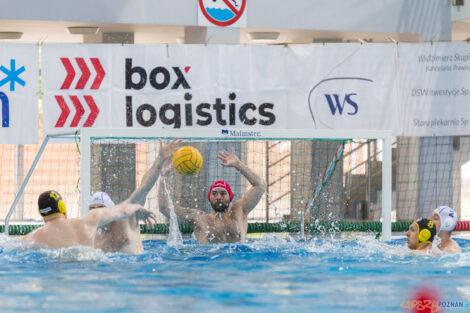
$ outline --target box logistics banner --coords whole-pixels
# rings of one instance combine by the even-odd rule
[[[173,45],[45,44],[42,50],[43,72],[43,122],[45,134],[61,133],[83,127],[110,128],[186,128],[190,127],[235,128],[369,129],[392,130],[394,135],[417,136],[469,135],[470,108],[465,101],[470,96],[470,87],[465,85],[470,79],[470,57],[466,43],[410,44],[346,44],[326,44],[294,45],[287,48],[281,46],[235,45]]]
[[[245,127],[288,127],[286,84],[285,51],[283,47],[245,46],[215,46],[193,45],[184,46],[148,45],[62,45],[48,44],[43,46],[44,133],[49,134],[73,130],[79,127],[118,128],[139,127],[143,128],[226,127],[236,128]]]
[[[38,46],[31,44],[0,44],[0,51],[0,144],[30,144],[37,143],[38,139],[38,86],[39,76],[38,65],[39,61],[38,52]]]

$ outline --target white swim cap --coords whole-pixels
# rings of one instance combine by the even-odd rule
[[[457,220],[457,215],[455,211],[451,208],[447,206],[441,206],[432,211],[436,213],[440,216],[440,230],[438,231],[452,231],[454,228],[456,224]]]
[[[115,205],[113,201],[111,199],[109,195],[105,192],[97,192],[93,194],[89,202],[89,206],[93,204],[102,204],[106,206],[106,207],[110,207]]]

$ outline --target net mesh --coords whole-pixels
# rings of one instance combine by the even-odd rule
[[[439,206],[446,205],[454,208],[460,220],[470,220],[470,137],[423,137],[419,138],[397,137],[397,148],[394,154],[393,180],[394,199],[392,205],[394,209],[392,213],[396,220],[412,220],[424,216],[430,216],[432,210]]]
[[[39,194],[46,190],[58,190],[66,202],[68,215],[70,217],[78,217],[80,214],[79,203],[79,190],[78,186],[80,174],[80,155],[76,144],[47,144],[42,155],[33,171],[26,187],[11,218],[12,222],[31,221],[38,221],[42,222],[42,217],[38,214],[37,199]],[[40,145],[2,145],[0,149],[0,211],[4,219],[13,202],[15,197],[40,148]]]
[[[234,201],[239,200],[252,185],[235,168],[222,166],[221,161],[217,159],[217,152],[224,150],[229,151],[233,148],[240,160],[264,179],[267,185],[267,191],[252,212],[248,215],[249,222],[264,222],[268,223],[292,221],[299,221],[301,212],[312,197],[316,188],[320,190],[309,216],[309,220],[327,221],[350,220],[378,220],[381,215],[381,207],[377,194],[381,188],[381,151],[376,151],[375,156],[371,156],[372,147],[378,147],[377,142],[373,140],[260,140],[238,141],[216,140],[184,140],[183,145],[193,146],[201,152],[204,160],[204,165],[199,173],[193,176],[171,175],[169,179],[170,192],[174,202],[180,206],[202,210],[208,212],[212,211],[207,196],[210,185],[217,180],[223,180],[229,183],[235,195]],[[91,192],[106,191],[117,202],[125,200],[139,184],[146,171],[152,165],[158,154],[158,142],[156,138],[91,138],[91,171],[90,184]],[[149,193],[146,204],[147,208],[158,212],[157,190],[155,186]],[[340,147],[344,145],[344,152],[339,155],[340,162],[333,162]],[[164,216],[159,214],[158,222],[163,223],[167,222]],[[324,175],[328,169],[331,175]],[[373,201],[373,205],[364,205]]]
[[[300,212],[311,198],[316,187],[323,184],[321,192],[311,211],[311,220],[330,221],[379,221],[381,214],[381,141],[347,140],[341,161],[337,165],[327,184],[322,183],[322,178],[342,140],[311,140],[218,142],[204,149],[205,142],[186,142],[203,150],[204,166],[199,175],[191,177],[173,176],[173,199],[189,207],[209,209],[206,197],[207,189],[215,179],[225,179],[231,184],[238,200],[250,184],[234,168],[223,168],[215,157],[217,149],[236,147],[236,153],[242,161],[264,178],[268,185],[268,191],[258,205],[249,216],[251,222],[266,222],[299,221]],[[440,204],[453,207],[461,220],[470,220],[470,137],[424,137],[420,138],[396,137],[393,142],[392,187],[392,221],[409,221],[422,216],[429,216],[431,211]],[[43,190],[54,189],[60,192],[66,202],[69,216],[76,217],[80,215],[79,199],[80,153],[76,144],[50,143],[46,147],[19,201],[10,222],[18,223],[42,220],[37,211],[37,197]],[[92,147],[92,172],[91,189],[108,191],[116,202],[123,200],[140,184],[143,176],[154,160],[158,152],[158,145],[155,138],[144,140],[96,140]],[[5,217],[41,145],[0,145],[0,214]],[[154,210],[159,209],[155,187],[148,194],[146,206]],[[166,223],[165,218],[159,214],[159,222]]]

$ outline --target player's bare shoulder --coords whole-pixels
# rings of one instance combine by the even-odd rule
[[[247,221],[247,216],[244,210],[243,206],[243,202],[240,200],[238,200],[232,205],[229,211],[229,216],[230,216],[232,220],[242,222]]]
[[[37,239],[35,239],[40,237],[42,232],[43,232],[43,228],[38,228],[29,233],[23,237],[23,240],[27,242],[32,242],[37,241]]]

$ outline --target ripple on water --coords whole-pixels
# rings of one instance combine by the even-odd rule
[[[144,242],[145,253],[137,256],[115,253],[106,253],[91,248],[75,247],[60,249],[27,249],[28,245],[16,239],[0,235],[0,278],[5,286],[0,294],[0,299],[7,310],[30,310],[42,306],[52,312],[64,310],[77,311],[149,311],[158,307],[161,311],[175,312],[192,310],[244,312],[249,311],[264,312],[309,312],[313,311],[332,312],[397,312],[402,301],[421,283],[438,288],[443,298],[452,302],[467,298],[470,287],[470,241],[459,241],[465,252],[455,255],[422,255],[411,253],[402,239],[386,243],[380,242],[370,235],[348,239],[341,239],[330,237],[317,237],[304,242],[287,236],[273,235],[239,244],[198,245],[194,239],[185,240],[183,245],[171,247],[165,241],[153,240]],[[93,301],[99,303],[94,307],[90,305]],[[379,298],[380,303],[370,301]]]

